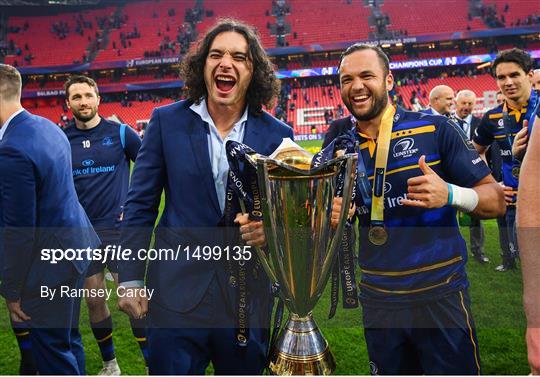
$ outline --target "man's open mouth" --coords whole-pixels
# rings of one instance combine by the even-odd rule
[[[363,94],[361,95],[357,95],[352,97],[353,102],[356,104],[360,104],[364,103],[369,100],[370,97],[371,99],[371,96],[367,94]]]
[[[228,92],[232,90],[236,83],[236,79],[230,76],[221,75],[217,75],[215,78],[216,86],[220,91],[224,92]]]

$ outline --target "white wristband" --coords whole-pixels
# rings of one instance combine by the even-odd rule
[[[463,212],[468,213],[472,212],[477,206],[479,201],[479,198],[477,193],[474,189],[461,187],[453,184],[448,184],[448,189],[449,193],[448,198],[448,202],[447,204]]]

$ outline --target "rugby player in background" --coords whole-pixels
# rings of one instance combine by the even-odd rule
[[[65,132],[71,144],[73,165],[73,177],[79,200],[89,217],[102,242],[102,250],[108,245],[118,245],[119,231],[118,227],[123,215],[123,206],[127,195],[130,171],[130,163],[135,160],[142,141],[131,127],[104,119],[97,113],[100,100],[97,84],[93,79],[85,76],[71,76],[64,85],[67,106],[73,113],[74,123],[65,128]],[[91,327],[100,350],[104,366],[98,375],[119,375],[121,371],[117,363],[112,335],[113,325],[110,312],[105,297],[86,297]],[[118,270],[117,261],[109,259],[107,261],[95,260],[90,264],[85,282],[85,289],[105,289],[105,280],[104,269],[106,265],[118,285]],[[146,340],[144,320],[130,320],[133,332],[146,361]]]

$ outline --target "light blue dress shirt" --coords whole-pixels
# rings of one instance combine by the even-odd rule
[[[238,142],[243,142],[245,131],[245,125],[247,121],[248,113],[248,106],[239,120],[235,124],[225,139],[222,139],[208,111],[206,100],[202,100],[199,104],[193,104],[190,109],[197,113],[204,122],[208,124],[209,131],[207,136],[208,140],[208,148],[215,188],[221,211],[223,214],[225,202],[226,187],[229,169],[225,146],[227,141],[231,140]]]

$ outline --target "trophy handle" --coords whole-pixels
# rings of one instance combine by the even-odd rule
[[[272,270],[266,258],[266,254],[264,250],[263,250],[259,247],[255,247],[257,253],[259,257],[259,259],[263,268],[269,277],[272,283],[275,284],[279,285],[279,283],[276,276]]]
[[[348,210],[351,202],[351,198],[354,179],[345,179],[342,195],[342,206],[340,215],[338,225],[334,232],[334,235],[330,244],[330,251],[329,255],[335,254],[330,262],[330,266],[337,262],[338,254],[333,252],[342,241],[343,235],[343,229],[347,220]],[[346,172],[345,177],[352,175],[356,165],[356,158],[346,160],[345,172]],[[319,280],[315,291],[322,293],[322,290],[326,284],[330,275],[325,279]]]

